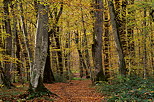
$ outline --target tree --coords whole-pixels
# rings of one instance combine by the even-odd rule
[[[62,54],[61,45],[60,32],[60,28],[58,24],[59,22],[59,20],[62,14],[63,10],[63,2],[59,3],[61,4],[60,7],[59,11],[58,13],[58,9],[56,6],[54,9],[54,18],[53,23],[54,21],[52,28],[49,32],[49,33],[52,38],[50,39],[54,39],[55,43],[55,46],[53,47],[57,47],[55,48],[59,50],[57,52],[58,62],[58,66],[57,70],[62,77],[63,73],[63,61]],[[50,18],[53,19],[53,17]],[[51,35],[52,33],[52,37]]]
[[[4,8],[3,6],[4,12],[4,20],[3,21],[5,26],[5,30],[8,35],[9,33],[9,35],[5,40],[5,46],[6,52],[5,50],[6,57],[7,55],[11,57],[12,55],[12,37],[11,26],[11,22],[10,24],[11,19],[9,17],[9,3],[12,1],[8,0],[4,0],[3,2]],[[7,88],[11,88],[13,85],[11,81],[11,72],[10,72],[12,69],[12,62],[6,62],[8,61],[5,62],[4,75],[3,82],[4,84]],[[6,60],[8,60],[7,57]]]
[[[75,33],[75,44],[76,44],[79,57],[79,65],[80,69],[79,67],[80,71],[80,76],[82,79],[84,70],[85,68],[86,74],[86,78],[90,77],[89,76],[88,73],[89,75],[87,68],[89,66],[86,65],[86,61],[85,61],[81,50],[79,46],[78,47],[79,43],[79,33],[77,30]]]
[[[93,56],[93,60],[94,64],[95,72],[94,71],[95,75],[94,82],[99,81],[104,81],[105,79],[105,77],[102,66],[102,42],[103,26],[103,4],[102,0],[93,0],[94,14],[94,36],[93,40],[94,38],[94,43],[92,47]]]
[[[47,6],[43,4],[40,4],[43,2],[39,3],[38,4],[38,13],[37,24],[37,28],[35,42],[35,47],[34,58],[33,67],[31,68],[30,79],[30,85],[29,90],[30,94],[37,93],[40,95],[41,95],[43,91],[46,94],[50,94],[51,92],[46,88],[45,87],[43,84],[43,75],[46,61],[47,57],[48,43],[48,6]]]
[[[114,38],[116,46],[117,52],[118,52],[119,62],[119,70],[120,74],[125,76],[127,71],[126,68],[125,60],[124,59],[124,55],[121,43],[120,39],[120,35],[118,34],[120,34],[118,30],[118,25],[116,19],[115,11],[113,3],[110,1],[109,2],[109,6],[110,16],[113,32]]]
[[[53,71],[51,69],[51,60],[50,56],[51,58],[50,49],[50,45],[51,41],[50,43],[50,37],[48,37],[48,43],[47,56],[45,66],[44,73],[44,77],[43,82],[46,83],[53,83],[55,80],[53,73]],[[50,34],[49,33],[49,35],[50,35]]]
[[[109,13],[107,0],[105,0],[104,7],[104,34],[103,38],[104,36],[103,43],[103,50],[104,58],[103,59],[104,61],[103,65],[104,63],[103,68],[104,66],[106,81],[107,79],[107,82],[110,77],[110,73],[109,69],[110,65],[109,66],[110,62],[109,64],[110,58],[109,60],[110,56],[110,50],[109,52],[110,48],[110,34],[109,30],[110,26],[109,21]]]

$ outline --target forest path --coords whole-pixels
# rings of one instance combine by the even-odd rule
[[[63,83],[47,84],[46,86],[50,91],[58,95],[60,98],[57,99],[53,102],[102,102],[102,101],[104,97],[100,94],[96,92],[95,88],[91,88],[90,85],[91,85],[91,81],[89,80],[71,80],[71,81],[67,83]]]

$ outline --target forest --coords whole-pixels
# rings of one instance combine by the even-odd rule
[[[0,102],[47,102],[51,101],[60,102],[154,102],[154,0],[0,0]]]

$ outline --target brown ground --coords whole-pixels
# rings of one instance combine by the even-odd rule
[[[50,90],[52,90],[50,91],[58,95],[61,98],[57,98],[54,102],[105,102],[103,101],[102,101],[104,97],[98,93],[96,92],[94,88],[90,88],[91,82],[90,80],[72,80],[71,82],[67,83],[63,83],[47,84],[46,87]]]

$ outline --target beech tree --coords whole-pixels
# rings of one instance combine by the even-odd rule
[[[0,6],[1,4],[0,13],[0,64],[1,80],[4,80],[3,84],[9,88],[12,86],[12,82],[20,82],[20,79],[23,79],[23,82],[30,82],[30,88],[33,92],[37,90],[41,91],[40,86],[44,87],[42,80],[46,83],[51,83],[59,78],[67,78],[71,80],[74,73],[79,73],[81,68],[81,78],[85,73],[88,78],[90,76],[93,81],[111,81],[115,77],[119,75],[135,75],[147,78],[148,77],[154,75],[153,41],[154,41],[153,26],[154,26],[153,19],[153,1],[121,0],[113,0],[113,2],[106,0],[53,0],[55,1],[49,0],[44,1],[42,0],[0,0]],[[36,29],[38,33],[34,33]]]
[[[9,33],[9,35],[5,40],[5,51],[6,49],[5,53],[7,57],[8,54],[11,58],[12,54],[12,49],[13,51],[12,46],[12,37],[11,26],[11,22],[10,24],[11,20],[10,18],[9,15],[10,17],[9,8],[9,4],[12,2],[9,0],[4,0],[3,2],[4,8],[3,6],[4,12],[4,19],[3,21],[5,26],[5,30],[8,35]],[[11,88],[13,85],[12,86],[11,76],[12,78],[11,72],[12,68],[12,64],[11,62],[7,62],[8,59],[6,57],[5,61],[6,60],[5,64],[5,68],[3,68],[3,71],[2,71],[4,75],[4,77],[2,79],[4,84],[7,88]]]
[[[103,71],[102,62],[102,40],[103,28],[102,30],[103,26],[103,4],[102,0],[93,0],[94,14],[94,39],[93,37],[94,43],[92,47],[93,57],[95,71],[94,74],[95,79],[94,77],[94,82],[100,81],[104,81],[105,80],[105,76]]]
[[[35,40],[35,46],[34,59],[33,66],[30,71],[30,86],[29,88],[30,94],[37,93],[39,93],[41,95],[40,93],[42,92],[49,93],[47,94],[51,93],[47,90],[43,84],[43,75],[46,61],[47,57],[48,43],[48,6],[43,4],[40,4],[43,2],[39,3],[38,4],[38,11],[37,24],[37,28]]]
[[[109,6],[110,16],[113,32],[114,38],[116,46],[117,52],[118,52],[119,62],[118,60],[119,64],[119,70],[120,74],[125,76],[127,71],[126,68],[125,60],[124,59],[124,55],[121,42],[120,38],[120,34],[118,30],[118,25],[116,19],[115,11],[113,3],[110,1],[109,2]]]

